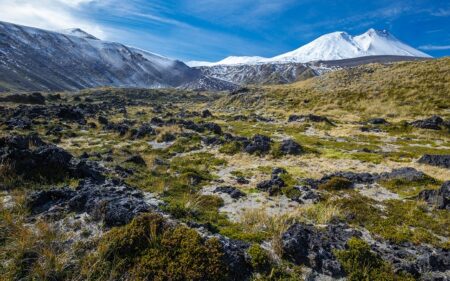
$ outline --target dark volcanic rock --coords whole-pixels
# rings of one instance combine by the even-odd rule
[[[135,155],[125,160],[125,162],[137,164],[136,165],[146,166],[146,163],[144,159],[139,155]]]
[[[288,119],[288,122],[323,122],[333,125],[333,123],[326,117],[317,115],[309,114],[307,115],[290,115]]]
[[[14,103],[33,104],[38,104],[42,105],[45,104],[45,98],[41,93],[37,92],[30,94],[14,94],[3,97],[0,97],[0,102],[10,102]]]
[[[417,181],[426,178],[426,175],[422,172],[410,167],[407,167],[403,168],[395,169],[388,173],[382,173],[379,177],[380,180],[389,180],[396,179],[408,181]]]
[[[211,122],[202,124],[202,125],[203,128],[212,132],[216,134],[222,134],[222,130],[220,126],[219,125]]]
[[[150,124],[144,124],[140,127],[134,132],[132,137],[135,139],[138,139],[156,135],[157,134],[155,130]]]
[[[223,187],[218,187],[213,191],[216,193],[224,193],[229,194],[231,198],[236,199],[246,196],[247,195],[235,187],[229,186],[221,186]]]
[[[383,118],[372,118],[367,121],[367,124],[377,125],[390,124]]]
[[[298,155],[302,153],[303,151],[302,147],[296,142],[293,140],[289,139],[287,140],[283,140],[280,148],[281,152],[285,155]]]
[[[288,260],[297,264],[304,264],[312,268],[316,271],[323,274],[335,277],[342,277],[345,275],[343,270],[333,253],[334,250],[344,249],[348,240],[352,237],[360,237],[361,233],[342,224],[334,225],[328,225],[324,230],[318,229],[311,225],[300,223],[292,225],[283,235],[281,239],[282,243],[283,257]]]
[[[450,210],[450,181],[446,181],[441,187],[440,189],[436,190],[425,190],[420,192],[418,196],[418,198],[424,200],[433,206],[434,206],[439,209],[445,209]]]
[[[46,144],[38,137],[34,135],[28,136],[13,136],[2,138],[0,140],[0,164],[7,165],[11,173],[22,176],[26,179],[38,179],[42,177],[49,180],[59,180],[71,174],[72,170],[72,166],[71,161],[73,156],[64,150],[53,145]]]
[[[301,194],[297,197],[292,199],[300,203],[315,203],[319,202],[321,198],[317,191],[306,186],[296,186],[295,188],[301,192]]]
[[[426,119],[421,120],[417,120],[410,123],[411,125],[415,127],[424,129],[441,130],[441,126],[445,125],[444,124],[444,120],[439,116],[435,115],[431,117]]]
[[[40,214],[46,217],[55,217],[60,213],[72,212],[83,213],[87,213],[97,220],[103,221],[107,227],[120,226],[128,223],[140,213],[151,211],[151,207],[144,201],[142,193],[125,185],[119,185],[112,182],[106,182],[101,184],[89,181],[81,181],[76,190],[72,190],[68,188],[58,189],[53,189],[46,191],[42,191],[31,193],[26,200],[28,206],[34,215]]]
[[[213,116],[209,110],[203,110],[201,114],[201,117],[204,118],[208,118]]]
[[[29,129],[32,127],[32,123],[30,119],[26,117],[13,117],[6,122],[6,124],[9,130],[14,129]]]
[[[248,144],[244,147],[244,151],[251,154],[256,153],[261,153],[261,154],[265,153],[269,151],[271,146],[271,140],[269,137],[261,135],[255,135]]]
[[[427,164],[429,165],[441,167],[449,169],[450,167],[450,155],[432,155],[426,154],[419,159],[418,162],[422,164]]]
[[[80,123],[80,124],[84,124],[87,122],[86,121],[84,117],[84,113],[80,108],[76,107],[73,107],[65,106],[60,108],[58,114],[57,112],[57,117],[64,120],[76,121]]]
[[[280,192],[282,187],[286,186],[286,185],[284,181],[280,176],[281,174],[285,174],[286,172],[287,171],[281,168],[274,168],[272,172],[271,179],[269,180],[263,181],[257,184],[257,189],[268,192],[270,196],[276,195]]]
[[[231,280],[248,280],[253,270],[250,261],[251,259],[247,253],[247,249],[251,246],[247,243],[239,240],[234,240],[221,236],[219,239],[222,245],[222,249],[224,253],[222,260],[227,267],[229,276]]]

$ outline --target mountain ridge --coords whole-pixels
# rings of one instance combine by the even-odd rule
[[[99,40],[93,36],[79,29],[72,29],[62,33],[8,23],[0,21],[0,90],[48,91],[61,90],[76,90],[101,86],[153,88],[178,87],[185,88],[188,84],[190,89],[215,89],[227,90],[236,88],[233,84],[213,78],[206,79],[200,71],[189,67],[182,62],[118,43]]]

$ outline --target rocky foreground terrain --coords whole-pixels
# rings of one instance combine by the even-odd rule
[[[228,93],[195,92],[184,90],[97,89],[59,93],[4,94],[0,99],[0,280],[450,280],[449,234],[450,212],[450,92],[449,59],[433,61],[402,63],[389,66],[372,65],[334,72],[289,86],[251,87]]]

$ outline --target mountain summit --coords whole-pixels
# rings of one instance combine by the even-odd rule
[[[226,59],[216,63],[204,63],[203,66],[220,65],[252,64],[265,63],[291,62],[302,63],[321,60],[337,60],[362,57],[371,56],[392,56],[429,57],[429,55],[418,50],[402,42],[385,30],[380,30],[370,29],[361,35],[353,36],[345,32],[335,32],[323,35],[311,42],[293,51],[270,58],[248,57],[232,57],[232,60]],[[189,62],[188,65],[193,65],[198,66],[202,63],[196,62]]]

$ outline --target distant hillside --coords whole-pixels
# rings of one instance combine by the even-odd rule
[[[364,115],[402,116],[411,115],[419,116],[426,115],[430,112],[450,116],[450,57],[432,60],[413,62],[403,62],[390,65],[372,64],[331,72],[324,75],[289,85],[259,87],[251,88],[249,92],[230,95],[224,98],[219,102],[219,106],[227,108],[234,105],[244,106],[250,109],[261,109],[275,111],[285,114],[292,112],[313,112],[340,115],[341,113],[358,112]]]
[[[2,22],[0,22],[0,91],[13,90],[31,91],[36,90],[73,90],[103,86],[155,88],[172,87],[180,87],[194,89],[229,90],[235,86],[231,83],[204,77],[199,70],[192,69],[180,61],[174,60],[118,43],[101,41],[79,29],[70,30],[59,33]]]

